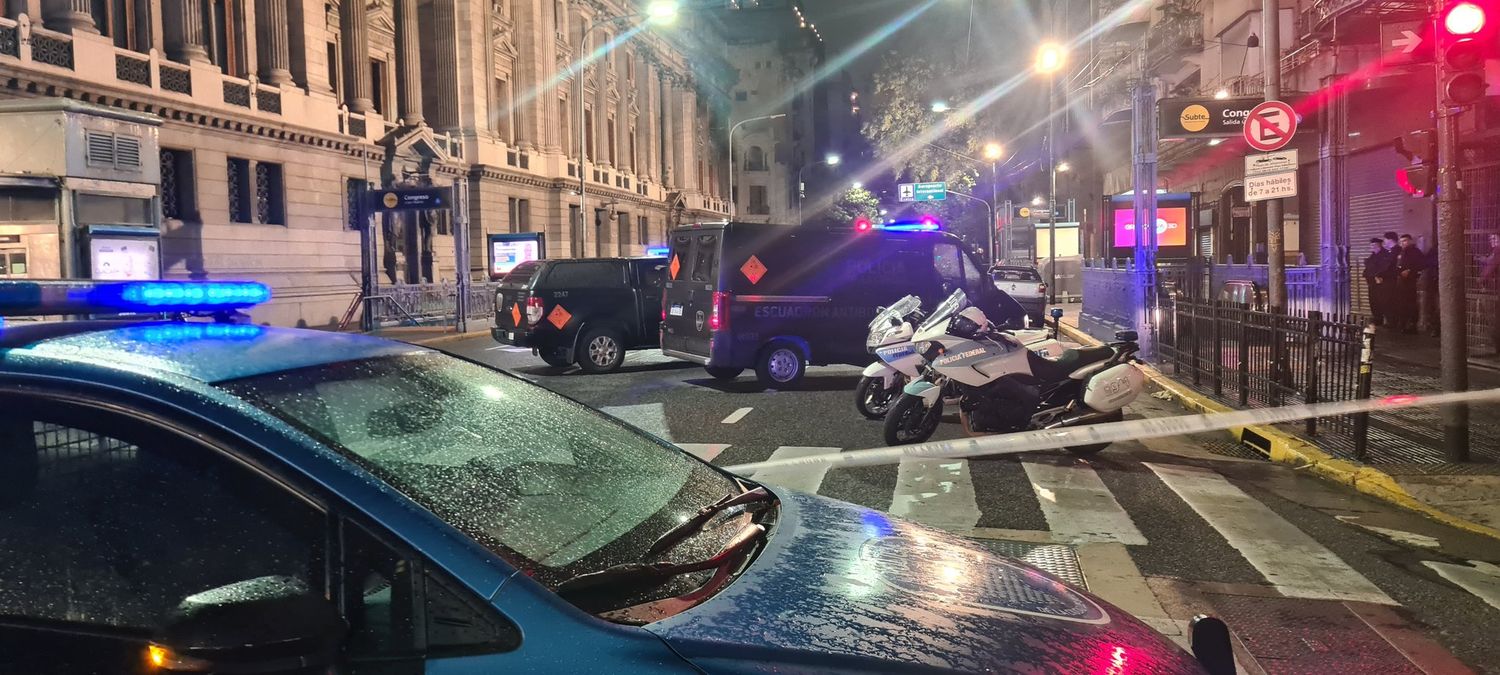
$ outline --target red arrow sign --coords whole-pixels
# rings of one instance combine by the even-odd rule
[[[1291,106],[1281,101],[1268,101],[1258,105],[1250,111],[1243,128],[1243,136],[1250,148],[1263,152],[1270,152],[1282,148],[1290,142],[1297,127],[1297,117]]]

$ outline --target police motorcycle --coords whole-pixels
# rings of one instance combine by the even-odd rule
[[[1107,346],[1064,350],[1060,356],[1049,358],[1029,349],[1011,332],[994,328],[979,308],[969,306],[962,291],[957,291],[936,308],[917,329],[911,339],[930,365],[920,378],[906,385],[885,419],[885,441],[892,446],[926,441],[935,432],[944,408],[943,388],[950,385],[959,395],[960,421],[971,435],[1065,427],[1122,420],[1122,409],[1144,390],[1145,377],[1133,358],[1139,350],[1135,331],[1116,332],[1117,341]],[[1096,453],[1107,447],[1107,443],[1070,447],[1069,451],[1082,456]],[[1058,312],[1052,313],[1055,328]]]
[[[920,308],[920,296],[908,295],[887,308],[880,308],[870,323],[866,343],[867,350],[875,354],[879,360],[864,369],[855,391],[855,407],[865,418],[874,420],[884,418],[892,403],[900,396],[902,387],[919,376],[919,372],[927,363],[911,341],[916,329],[925,318]],[[1067,349],[1058,339],[1055,326],[1050,330],[1017,330],[1012,334],[1029,348],[1051,358],[1059,358]],[[947,392],[946,398],[956,399],[956,393]]]

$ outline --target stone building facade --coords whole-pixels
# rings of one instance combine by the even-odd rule
[[[722,141],[727,94],[734,72],[724,61],[717,20],[685,15],[669,33],[614,20],[640,10],[629,0],[243,0],[0,0],[0,98],[62,97],[159,116],[162,175],[158,197],[165,278],[252,278],[272,285],[276,299],[256,312],[256,320],[281,325],[337,325],[359,293],[363,254],[354,197],[362,187],[468,185],[471,259],[455,265],[451,214],[419,212],[374,217],[372,266],[380,285],[437,285],[455,280],[459,267],[477,281],[487,276],[487,234],[542,232],[548,257],[635,255],[664,241],[666,228],[680,222],[723,218],[727,210]],[[578,212],[579,173],[587,179],[591,224]],[[585,132],[578,133],[578,70],[582,70]],[[583,32],[593,24],[588,53],[603,54],[581,66]],[[581,142],[591,149],[583,170],[578,163]],[[2,157],[26,148],[0,148]]]

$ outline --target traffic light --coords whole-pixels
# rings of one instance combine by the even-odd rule
[[[1439,26],[1443,104],[1453,107],[1469,106],[1479,102],[1486,93],[1485,71],[1486,45],[1494,35],[1494,29],[1488,16],[1488,8],[1476,0],[1461,0],[1447,6],[1440,17]]]
[[[1396,178],[1399,185],[1410,195],[1417,197],[1427,197],[1435,194],[1437,176],[1436,167],[1437,153],[1435,129],[1425,129],[1407,133],[1393,141],[1394,149],[1412,163],[1408,166],[1397,170]]]

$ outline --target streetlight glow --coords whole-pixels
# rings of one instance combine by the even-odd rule
[[[1224,88],[1220,88],[1214,93],[1214,98],[1218,100],[1223,100],[1229,98],[1230,94],[1228,90]]]
[[[947,113],[950,109],[949,104],[945,101],[940,100],[932,102],[930,108],[933,113]]]
[[[983,154],[984,158],[993,161],[999,160],[1003,155],[1003,146],[995,142],[985,143],[983,150]]]
[[[830,166],[836,166],[840,164],[841,160],[840,155],[836,154],[830,154],[825,157],[825,163]]]
[[[1043,44],[1038,48],[1035,65],[1037,71],[1044,74],[1054,73],[1062,68],[1066,60],[1066,52],[1064,46],[1051,42]]]
[[[1032,202],[1031,202],[1033,206],[1041,206],[1046,204],[1046,198],[1040,195],[1038,195],[1033,198]]]
[[[648,21],[661,25],[668,25],[676,21],[679,11],[679,3],[675,0],[654,0],[647,6],[646,13]]]
[[[1055,170],[1058,172],[1066,172],[1070,170],[1070,165],[1066,161],[1058,163]]]
[[[862,189],[864,186],[862,182],[857,181],[852,183],[852,188],[856,190]]]

